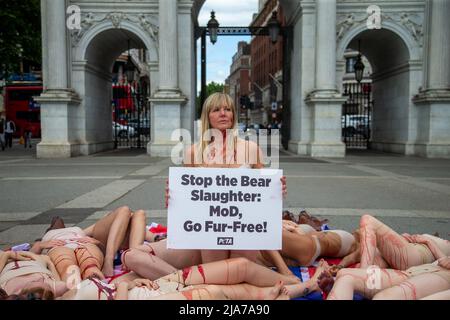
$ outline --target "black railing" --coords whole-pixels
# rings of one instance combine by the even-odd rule
[[[146,148],[147,144],[150,140],[150,134],[151,130],[150,123],[150,104],[147,97],[138,86],[132,87],[128,85],[121,86],[120,90],[114,89],[113,92],[114,114],[113,119],[113,136],[115,148]]]
[[[343,94],[349,99],[343,104],[342,115],[342,139],[348,149],[354,148],[357,149],[369,149],[370,146],[371,134],[373,102],[372,97],[372,88],[370,83],[344,83]]]

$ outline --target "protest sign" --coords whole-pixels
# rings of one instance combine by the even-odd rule
[[[181,249],[202,249],[277,250],[281,249],[282,186],[280,179],[282,175],[282,170],[262,169],[198,168],[173,167],[169,171],[168,239],[168,248]]]

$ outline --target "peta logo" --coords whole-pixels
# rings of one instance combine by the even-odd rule
[[[217,245],[233,245],[233,237],[218,237],[217,240]]]
[[[66,13],[70,15],[67,19],[66,21],[66,25],[69,30],[81,30],[81,10],[79,6],[75,5],[71,5],[67,8]]]
[[[366,11],[369,15],[369,16],[366,23],[368,29],[381,29],[381,10],[379,6],[375,5],[370,5],[366,10]]]

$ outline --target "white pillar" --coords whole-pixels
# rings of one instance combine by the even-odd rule
[[[316,59],[315,63],[316,69],[316,79],[315,86],[318,91],[323,91],[336,92],[336,12],[336,0],[316,0]]]
[[[186,103],[186,97],[180,92],[178,74],[179,70],[178,55],[178,45],[179,41],[178,26],[178,0],[159,0],[159,88],[150,99],[152,103],[152,131],[151,133],[152,139],[147,146],[147,152],[152,156],[170,156],[172,149],[178,142],[171,140],[171,135],[173,131],[181,128],[181,106]]]
[[[448,66],[450,62],[450,21],[449,17],[450,13],[450,1],[444,0],[434,0],[430,2],[431,10],[429,29],[429,46],[427,75],[426,90],[450,90],[450,69]]]
[[[310,126],[311,130],[310,134],[311,140],[306,146],[306,150],[308,154],[314,157],[345,157],[345,146],[341,140],[341,122],[342,104],[346,99],[342,97],[336,87],[336,0],[316,0],[316,31],[315,54],[315,89],[306,96],[305,101],[311,108],[311,121]]]
[[[66,0],[43,0],[41,4],[43,24],[42,34],[43,48],[43,59],[45,91],[36,99],[41,105],[41,115],[42,137],[41,141],[37,146],[37,158],[65,158],[81,154],[78,139],[76,132],[77,127],[75,113],[76,107],[81,103],[80,99],[73,89],[68,88],[68,68],[70,64],[67,57],[68,36],[66,30]]]
[[[47,85],[49,90],[55,89],[64,90],[67,88],[67,52],[66,29],[66,12],[65,1],[57,0],[46,0],[47,4],[46,9],[47,7],[47,48],[48,60]]]
[[[155,95],[160,97],[167,96],[179,96],[178,75],[178,41],[177,22],[178,18],[177,11],[177,0],[159,0],[159,62],[160,76],[158,93]]]
[[[418,118],[418,128],[421,128],[417,135],[418,137],[414,145],[414,154],[431,158],[435,157],[450,158],[450,71],[448,66],[450,62],[450,24],[450,1],[444,0],[432,0],[428,2],[429,8],[427,19],[428,39],[426,61],[426,73],[424,83],[424,87],[413,99],[417,106]]]

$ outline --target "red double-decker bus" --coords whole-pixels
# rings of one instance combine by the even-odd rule
[[[127,120],[130,114],[135,111],[135,108],[132,95],[132,87],[128,84],[118,85],[120,84],[112,84],[113,108],[113,121],[127,126]]]
[[[14,122],[16,126],[16,130],[13,137],[19,137],[24,134],[24,131],[28,126],[31,130],[33,137],[41,137],[40,105],[35,101],[33,97],[38,96],[42,93],[42,86],[6,86],[4,89],[4,101],[6,117]]]

